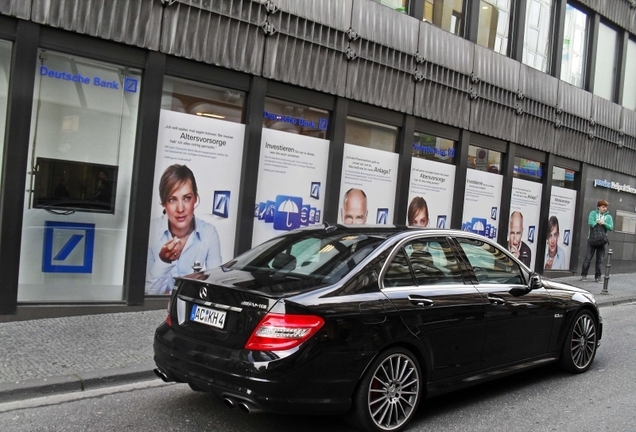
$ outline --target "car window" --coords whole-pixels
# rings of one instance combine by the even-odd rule
[[[404,248],[407,254],[415,276],[418,285],[430,285],[451,284],[464,283],[459,266],[447,239],[443,238],[428,238],[426,239],[419,239],[409,242]]]
[[[478,282],[486,284],[524,284],[523,274],[519,265],[501,250],[484,241],[465,238],[457,238],[458,241],[472,267]]]
[[[404,249],[401,248],[393,259],[389,265],[384,278],[384,285],[388,287],[411,286],[415,285],[411,272],[408,259]]]

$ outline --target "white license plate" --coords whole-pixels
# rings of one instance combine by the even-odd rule
[[[190,317],[190,321],[192,321],[204,324],[221,329],[223,329],[226,317],[226,311],[220,311],[203,307],[196,305],[193,305]]]

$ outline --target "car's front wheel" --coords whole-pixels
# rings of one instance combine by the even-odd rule
[[[354,395],[352,408],[346,419],[355,428],[365,431],[399,431],[409,422],[415,413],[420,401],[423,382],[422,373],[417,359],[408,349],[397,347],[386,351],[378,356],[364,375]]]
[[[560,365],[563,370],[573,373],[581,373],[587,371],[590,367],[595,356],[598,340],[598,332],[596,320],[592,313],[586,310],[581,310],[575,317],[568,330],[564,344],[562,349]]]

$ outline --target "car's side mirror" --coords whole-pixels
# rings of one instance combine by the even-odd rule
[[[543,287],[540,276],[536,274],[533,273],[530,278],[530,283],[529,285],[531,290],[539,289]]]

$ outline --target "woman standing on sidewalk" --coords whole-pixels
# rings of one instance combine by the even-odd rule
[[[595,274],[595,282],[601,282],[601,268],[605,253],[605,244],[598,246],[592,246],[589,242],[589,233],[586,254],[581,273],[581,281],[588,281],[587,276],[590,264],[594,253],[596,253]],[[597,203],[597,209],[590,212],[588,219],[588,223],[590,227],[590,231],[597,225],[601,225],[605,230],[607,232],[613,230],[613,221],[611,215],[607,211],[609,203],[605,200],[599,200]]]

